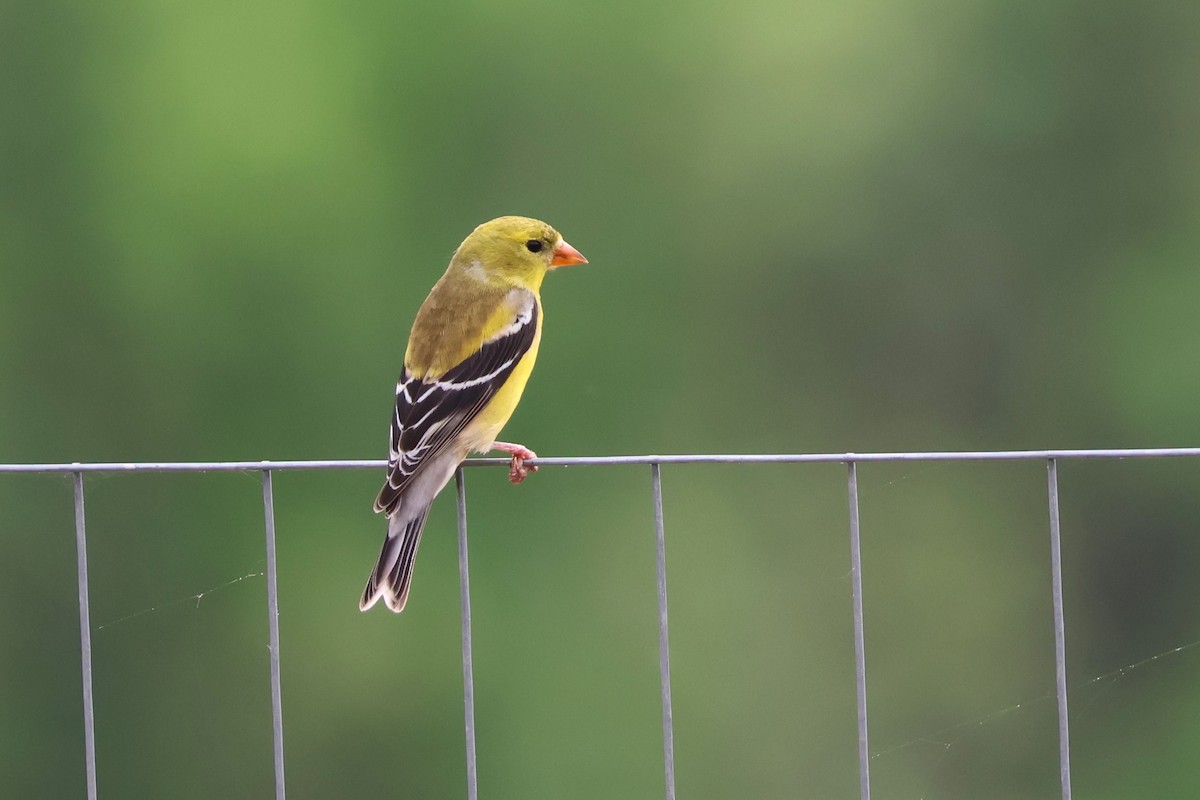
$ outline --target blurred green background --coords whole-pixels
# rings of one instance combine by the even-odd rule
[[[506,436],[550,456],[669,452],[806,452],[1194,445],[1200,442],[1200,91],[1200,6],[1194,3],[1039,2],[607,3],[63,3],[0,4],[0,461],[383,458],[394,381],[413,314],[457,244],[479,221],[510,212],[546,218],[592,260],[546,281],[546,334],[537,371]],[[1058,789],[1044,465],[1036,463],[863,465],[860,473],[875,798],[1056,798]],[[680,798],[854,798],[858,792],[844,467],[836,465],[664,468],[678,784]],[[499,798],[656,798],[662,788],[653,543],[648,468],[546,470],[516,490],[499,470],[469,471],[480,796]],[[87,478],[99,785],[102,798],[265,798],[273,794],[260,478],[256,474],[111,475]],[[382,472],[283,473],[276,478],[285,740],[290,798],[463,797],[465,781],[453,501],[443,496],[427,529],[409,608],[402,617],[355,607],[385,528],[369,509]],[[1200,780],[1200,647],[1115,675],[1113,670],[1200,640],[1200,462],[1063,463],[1061,467],[1075,790],[1081,798],[1193,797]],[[84,773],[70,480],[58,476],[0,476],[0,796],[83,797]]]

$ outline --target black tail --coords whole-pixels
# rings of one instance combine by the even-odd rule
[[[414,561],[429,509],[427,505],[415,517],[405,520],[394,517],[389,519],[389,529],[376,566],[366,586],[360,601],[360,610],[367,611],[382,597],[389,610],[399,614],[404,608],[408,597]]]

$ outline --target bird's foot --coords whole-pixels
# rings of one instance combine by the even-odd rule
[[[538,470],[538,466],[526,466],[524,462],[530,459],[536,459],[538,454],[522,445],[503,442],[494,442],[492,449],[511,454],[512,458],[509,475],[509,480],[513,485],[517,485],[524,481],[529,474]]]

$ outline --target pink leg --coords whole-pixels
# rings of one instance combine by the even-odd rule
[[[497,441],[493,443],[492,449],[511,454],[512,460],[510,468],[509,479],[512,484],[519,485],[530,473],[538,470],[537,466],[525,466],[524,461],[528,459],[536,459],[538,454],[522,445]]]

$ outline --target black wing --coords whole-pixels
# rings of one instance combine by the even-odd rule
[[[395,406],[391,422],[388,477],[375,502],[375,511],[393,511],[405,486],[431,458],[443,450],[462,431],[504,384],[523,356],[530,350],[536,337],[539,309],[535,299],[530,296],[530,304],[494,338],[484,343],[480,349],[437,379],[426,381],[413,376],[406,366],[396,387]]]

